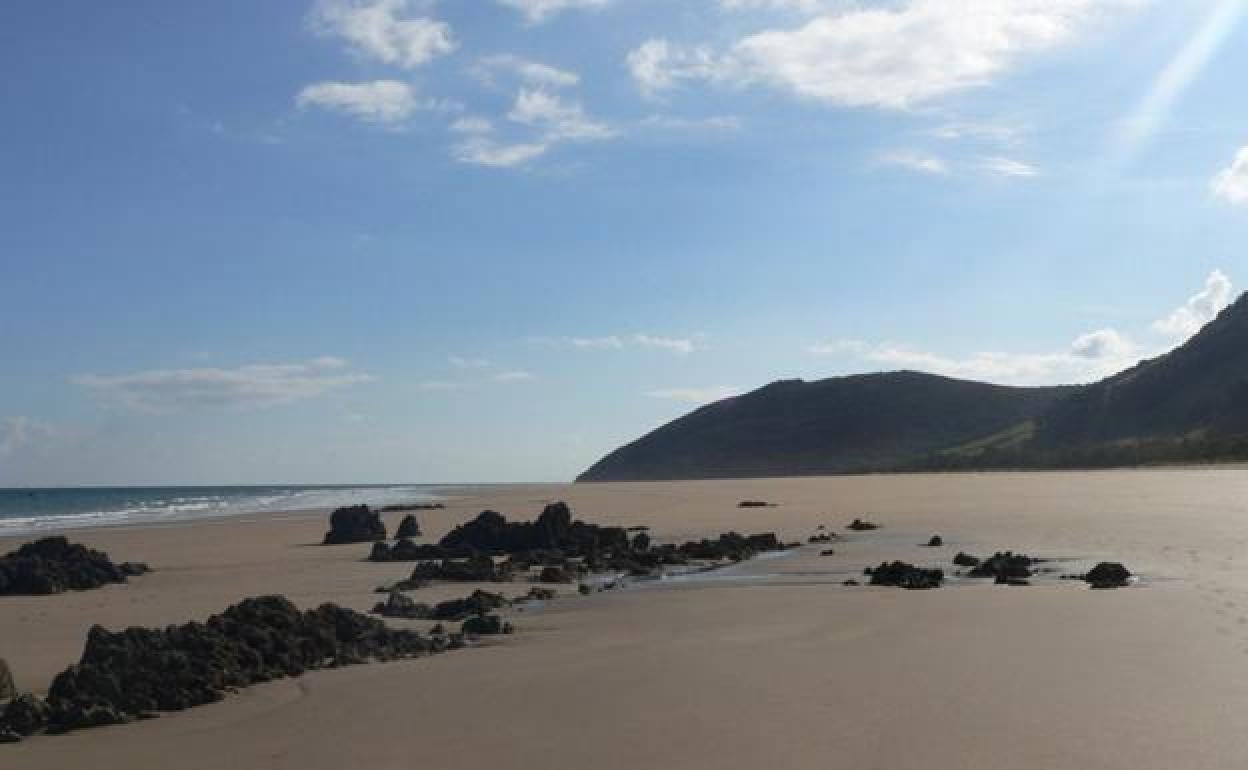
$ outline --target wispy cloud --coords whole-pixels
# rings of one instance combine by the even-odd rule
[[[1039,175],[1039,170],[1031,164],[1011,158],[1000,156],[990,156],[982,159],[981,166],[988,173],[999,176],[1011,178],[1031,178]]]
[[[316,6],[309,20],[313,29],[322,34],[341,38],[360,56],[408,69],[419,67],[434,58],[454,51],[457,47],[450,25],[426,16],[413,15],[413,11],[429,4],[411,0],[322,0]]]
[[[925,174],[942,175],[949,173],[948,164],[941,157],[913,150],[897,150],[882,154],[878,159],[878,164],[896,167]]]
[[[743,123],[739,117],[731,115],[715,115],[703,117],[687,117],[658,114],[651,114],[641,121],[643,127],[675,131],[702,131],[733,132],[741,130]]]
[[[472,68],[470,73],[481,82],[490,85],[495,85],[500,72],[529,85],[554,88],[565,88],[577,85],[580,81],[580,77],[577,73],[511,54],[502,54],[479,58]]]
[[[448,357],[448,363],[453,367],[463,369],[483,369],[491,367],[492,363],[489,360],[481,358],[476,358],[453,355]]]
[[[767,85],[834,106],[910,109],[959,91],[990,84],[1025,57],[1063,45],[1111,10],[1136,6],[1135,0],[970,0],[953,4],[944,0],[910,0],[885,6],[832,3],[827,10],[795,26],[778,26],[750,33],[723,49],[704,44],[678,45],[660,37],[646,41],[628,55],[627,64],[642,92],[652,96],[686,83],[698,81],[736,86]],[[758,0],[747,0],[740,5],[755,7],[765,4]]]
[[[420,106],[410,85],[396,80],[377,80],[362,83],[323,82],[306,86],[296,95],[295,102],[300,109],[316,107],[344,114],[366,122],[382,124],[397,124],[409,118]]]
[[[612,0],[497,0],[500,4],[514,9],[521,12],[529,24],[539,24],[565,11],[581,9],[599,9],[607,6]]]
[[[618,136],[618,130],[604,122],[590,118],[578,102],[567,100],[558,94],[540,87],[521,87],[506,117],[512,124],[525,127],[536,134],[535,138],[519,141],[507,141],[494,138],[488,130],[460,131],[467,136],[452,147],[452,157],[463,163],[499,168],[523,166],[544,155],[553,148],[561,143],[602,141]],[[460,128],[486,128],[482,123]]]
[[[1233,289],[1231,281],[1221,270],[1214,270],[1207,278],[1202,290],[1191,296],[1185,303],[1151,325],[1153,329],[1163,334],[1183,340],[1187,339],[1196,333],[1230,303]]]
[[[374,381],[369,374],[340,371],[348,365],[343,359],[325,357],[310,362],[286,364],[254,364],[231,369],[205,368],[152,370],[120,375],[83,374],[71,378],[71,382],[135,410],[153,413],[169,413],[199,408],[263,407],[313,398],[351,386]]]
[[[52,437],[55,432],[51,425],[27,416],[17,416],[0,419],[0,458],[9,458],[14,457],[36,445],[40,441]]]
[[[975,352],[965,356],[950,356],[892,343],[872,344],[856,339],[835,340],[808,346],[808,352],[818,355],[855,357],[891,368],[914,369],[952,377],[974,379],[1009,384],[1046,384],[1090,382],[1118,372],[1145,358],[1160,354],[1191,337],[1229,303],[1232,289],[1229,279],[1220,271],[1215,270],[1209,276],[1202,290],[1152,324],[1151,329],[1168,337],[1164,344],[1142,345],[1114,328],[1103,328],[1080,335],[1062,350],[1023,353],[996,351]]]
[[[1230,165],[1218,172],[1212,180],[1211,187],[1215,196],[1231,204],[1243,206],[1248,206],[1248,145],[1238,151]]]
[[[740,391],[735,387],[721,385],[708,387],[682,387],[650,390],[645,394],[652,398],[678,401],[697,404],[705,404],[738,395]]]
[[[507,370],[495,374],[493,379],[498,382],[507,383],[531,381],[535,379],[535,375],[527,371],[521,370]]]

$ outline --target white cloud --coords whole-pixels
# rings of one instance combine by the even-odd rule
[[[1193,335],[1230,302],[1232,287],[1228,278],[1216,269],[1208,277],[1203,289],[1165,317],[1152,324],[1152,329],[1171,338],[1165,346],[1141,345],[1117,330],[1107,327],[1080,335],[1064,349],[1051,352],[1017,353],[994,351],[976,352],[961,357],[943,355],[896,344],[871,344],[858,340],[839,340],[809,346],[808,352],[818,355],[848,355],[894,368],[914,369],[954,377],[1018,385],[1084,383],[1100,379],[1128,368],[1142,359],[1160,354]]]
[[[453,52],[457,46],[448,23],[422,16],[408,17],[410,8],[426,5],[409,0],[321,0],[310,19],[317,32],[342,38],[360,55],[405,68],[416,68],[437,56]]]
[[[480,58],[472,69],[472,74],[485,84],[493,84],[497,72],[507,72],[524,82],[532,85],[556,88],[563,88],[575,86],[581,81],[578,74],[542,63],[526,59],[510,54],[504,54]]]
[[[1027,163],[1002,156],[990,156],[982,159],[982,168],[987,172],[999,176],[1014,178],[1029,178],[1038,176],[1039,172],[1037,168]]]
[[[302,109],[314,106],[346,114],[368,122],[391,124],[400,122],[409,117],[419,106],[411,86],[393,79],[358,83],[324,82],[307,86],[300,91],[296,98],[296,105]]]
[[[193,408],[218,407],[254,407],[276,405],[320,396],[332,391],[375,380],[371,375],[338,371],[346,365],[345,361],[330,356],[306,363],[246,365],[232,369],[210,368],[154,370],[122,375],[81,375],[70,379],[72,383],[99,393],[133,409],[155,413],[168,413]]]
[[[880,156],[879,162],[884,165],[893,166],[926,174],[941,175],[947,174],[949,170],[947,163],[941,157],[911,150],[900,150],[890,152]]]
[[[493,379],[498,382],[506,383],[530,381],[536,378],[532,373],[521,370],[508,370],[496,374]]]
[[[624,347],[624,342],[620,337],[612,335],[611,336],[595,337],[572,337],[567,340],[572,347],[583,349],[620,349]]]
[[[448,357],[448,361],[452,367],[464,369],[482,369],[491,367],[491,362],[485,359],[479,358],[471,358],[453,355]]]
[[[606,7],[611,0],[497,0],[500,4],[514,9],[521,12],[530,24],[540,23],[564,11],[578,9],[596,9]]]
[[[739,395],[739,390],[730,386],[713,386],[701,388],[674,388],[660,389],[648,391],[646,395],[652,398],[679,401],[698,404],[704,404]]]
[[[1239,150],[1231,164],[1216,175],[1212,181],[1212,190],[1214,195],[1232,204],[1248,206],[1248,145]]]
[[[680,354],[689,354],[698,349],[692,339],[655,336],[644,334],[637,334],[632,338],[636,344],[645,347],[657,348]]]
[[[462,383],[448,381],[434,380],[419,382],[416,386],[423,391],[444,391],[457,390],[463,387]]]
[[[542,129],[547,142],[565,140],[600,140],[614,137],[617,132],[605,124],[589,119],[579,103],[566,103],[557,95],[541,89],[521,88],[507,117],[514,122]]]
[[[739,117],[730,115],[717,115],[695,118],[689,118],[676,116],[653,114],[641,121],[641,125],[648,127],[669,130],[706,131],[739,131],[742,127],[742,122]]]
[[[458,162],[496,168],[509,168],[523,165],[545,154],[551,148],[548,142],[533,142],[501,143],[484,136],[477,135],[456,144],[452,147],[452,155]]]
[[[1188,298],[1184,304],[1153,323],[1153,330],[1184,341],[1196,333],[1230,303],[1232,296],[1232,284],[1228,277],[1220,270],[1214,270],[1209,275],[1202,290]]]
[[[1051,49],[1071,40],[1079,30],[1114,9],[1139,3],[1135,0],[910,0],[886,7],[858,6],[829,10],[795,27],[766,29],[743,37],[720,53],[706,46],[677,46],[663,39],[648,40],[628,56],[628,65],[644,94],[655,94],[686,81],[698,80],[742,86],[766,84],[808,98],[839,106],[909,109],[962,90],[989,84],[1027,55]]]
[[[726,10],[735,11],[768,10],[791,10],[810,13],[820,10],[824,4],[824,0],[717,0],[720,7]]]
[[[485,118],[474,116],[466,116],[456,120],[450,125],[450,131],[461,134],[474,134],[478,135],[492,132],[494,127],[491,121]]]

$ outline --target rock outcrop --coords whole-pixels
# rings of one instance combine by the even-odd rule
[[[325,534],[323,545],[335,545],[370,542],[386,540],[387,532],[378,512],[365,505],[358,505],[335,509],[330,516],[330,530]]]
[[[944,577],[943,571],[939,569],[925,569],[900,561],[896,561],[889,563],[883,563],[876,568],[868,570],[871,585],[892,586],[915,590],[936,588],[940,586]]]
[[[402,519],[398,528],[395,534],[396,539],[415,538],[421,536],[421,530],[417,518],[412,514],[408,514]]]
[[[52,536],[28,543],[0,558],[0,595],[43,595],[91,589],[114,583],[125,583],[129,577],[145,574],[149,569],[146,565],[128,562],[115,565],[107,554],[69,541],[64,536]]]
[[[244,600],[202,623],[194,622],[162,629],[130,628],[116,633],[92,626],[80,661],[53,679],[46,704],[25,695],[12,702],[0,719],[0,729],[28,735],[45,728],[57,732],[92,726],[122,723],[164,711],[180,710],[219,700],[231,690],[320,668],[417,657],[444,650],[450,642],[406,630],[391,629],[382,622],[329,603],[303,612],[282,596],[269,596]]]

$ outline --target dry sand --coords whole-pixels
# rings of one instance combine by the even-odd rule
[[[756,560],[706,578],[568,598],[513,616],[521,632],[496,644],[422,660],[327,671],[253,688],[219,703],[151,721],[0,746],[0,769],[219,768],[591,768],[1017,768],[1241,768],[1248,764],[1248,734],[1239,723],[1248,699],[1248,471],[1219,469],[1090,473],[915,476],[483,488],[467,491],[445,510],[419,514],[429,539],[487,507],[528,519],[548,500],[565,499],[587,521],[650,526],[657,540],[682,540],[734,529],[805,539],[820,523],[839,529],[854,516],[869,516],[887,528],[834,545],[836,556],[819,557],[817,545],[780,558]],[[278,592],[305,606],[327,600],[366,610],[377,598],[372,587],[407,574],[411,565],[365,563],[366,546],[319,547],[326,520],[322,513],[77,532],[71,536],[122,559],[147,561],[158,571],[124,586],[52,597],[0,599],[0,654],[12,664],[20,686],[38,691],[78,655],[88,626],[160,625],[204,617],[247,595]],[[1090,591],[1080,583],[1051,581],[1024,589],[959,584],[928,592],[842,587],[839,580],[887,557],[944,566],[958,549],[982,554],[1000,548],[1089,562],[1118,559],[1145,576],[1140,584],[1119,591]],[[471,586],[437,587],[416,594],[422,600],[465,594]],[[777,508],[737,509],[746,497],[776,501]],[[946,541],[940,550],[917,546],[938,531]]]

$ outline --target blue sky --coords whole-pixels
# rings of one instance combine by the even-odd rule
[[[0,269],[0,485],[521,480],[568,479],[606,451],[708,400],[780,379],[910,367],[1013,384],[1088,381],[1180,343],[1248,281],[1248,0],[683,0],[329,0],[325,2],[103,3],[14,0],[0,10]]]

